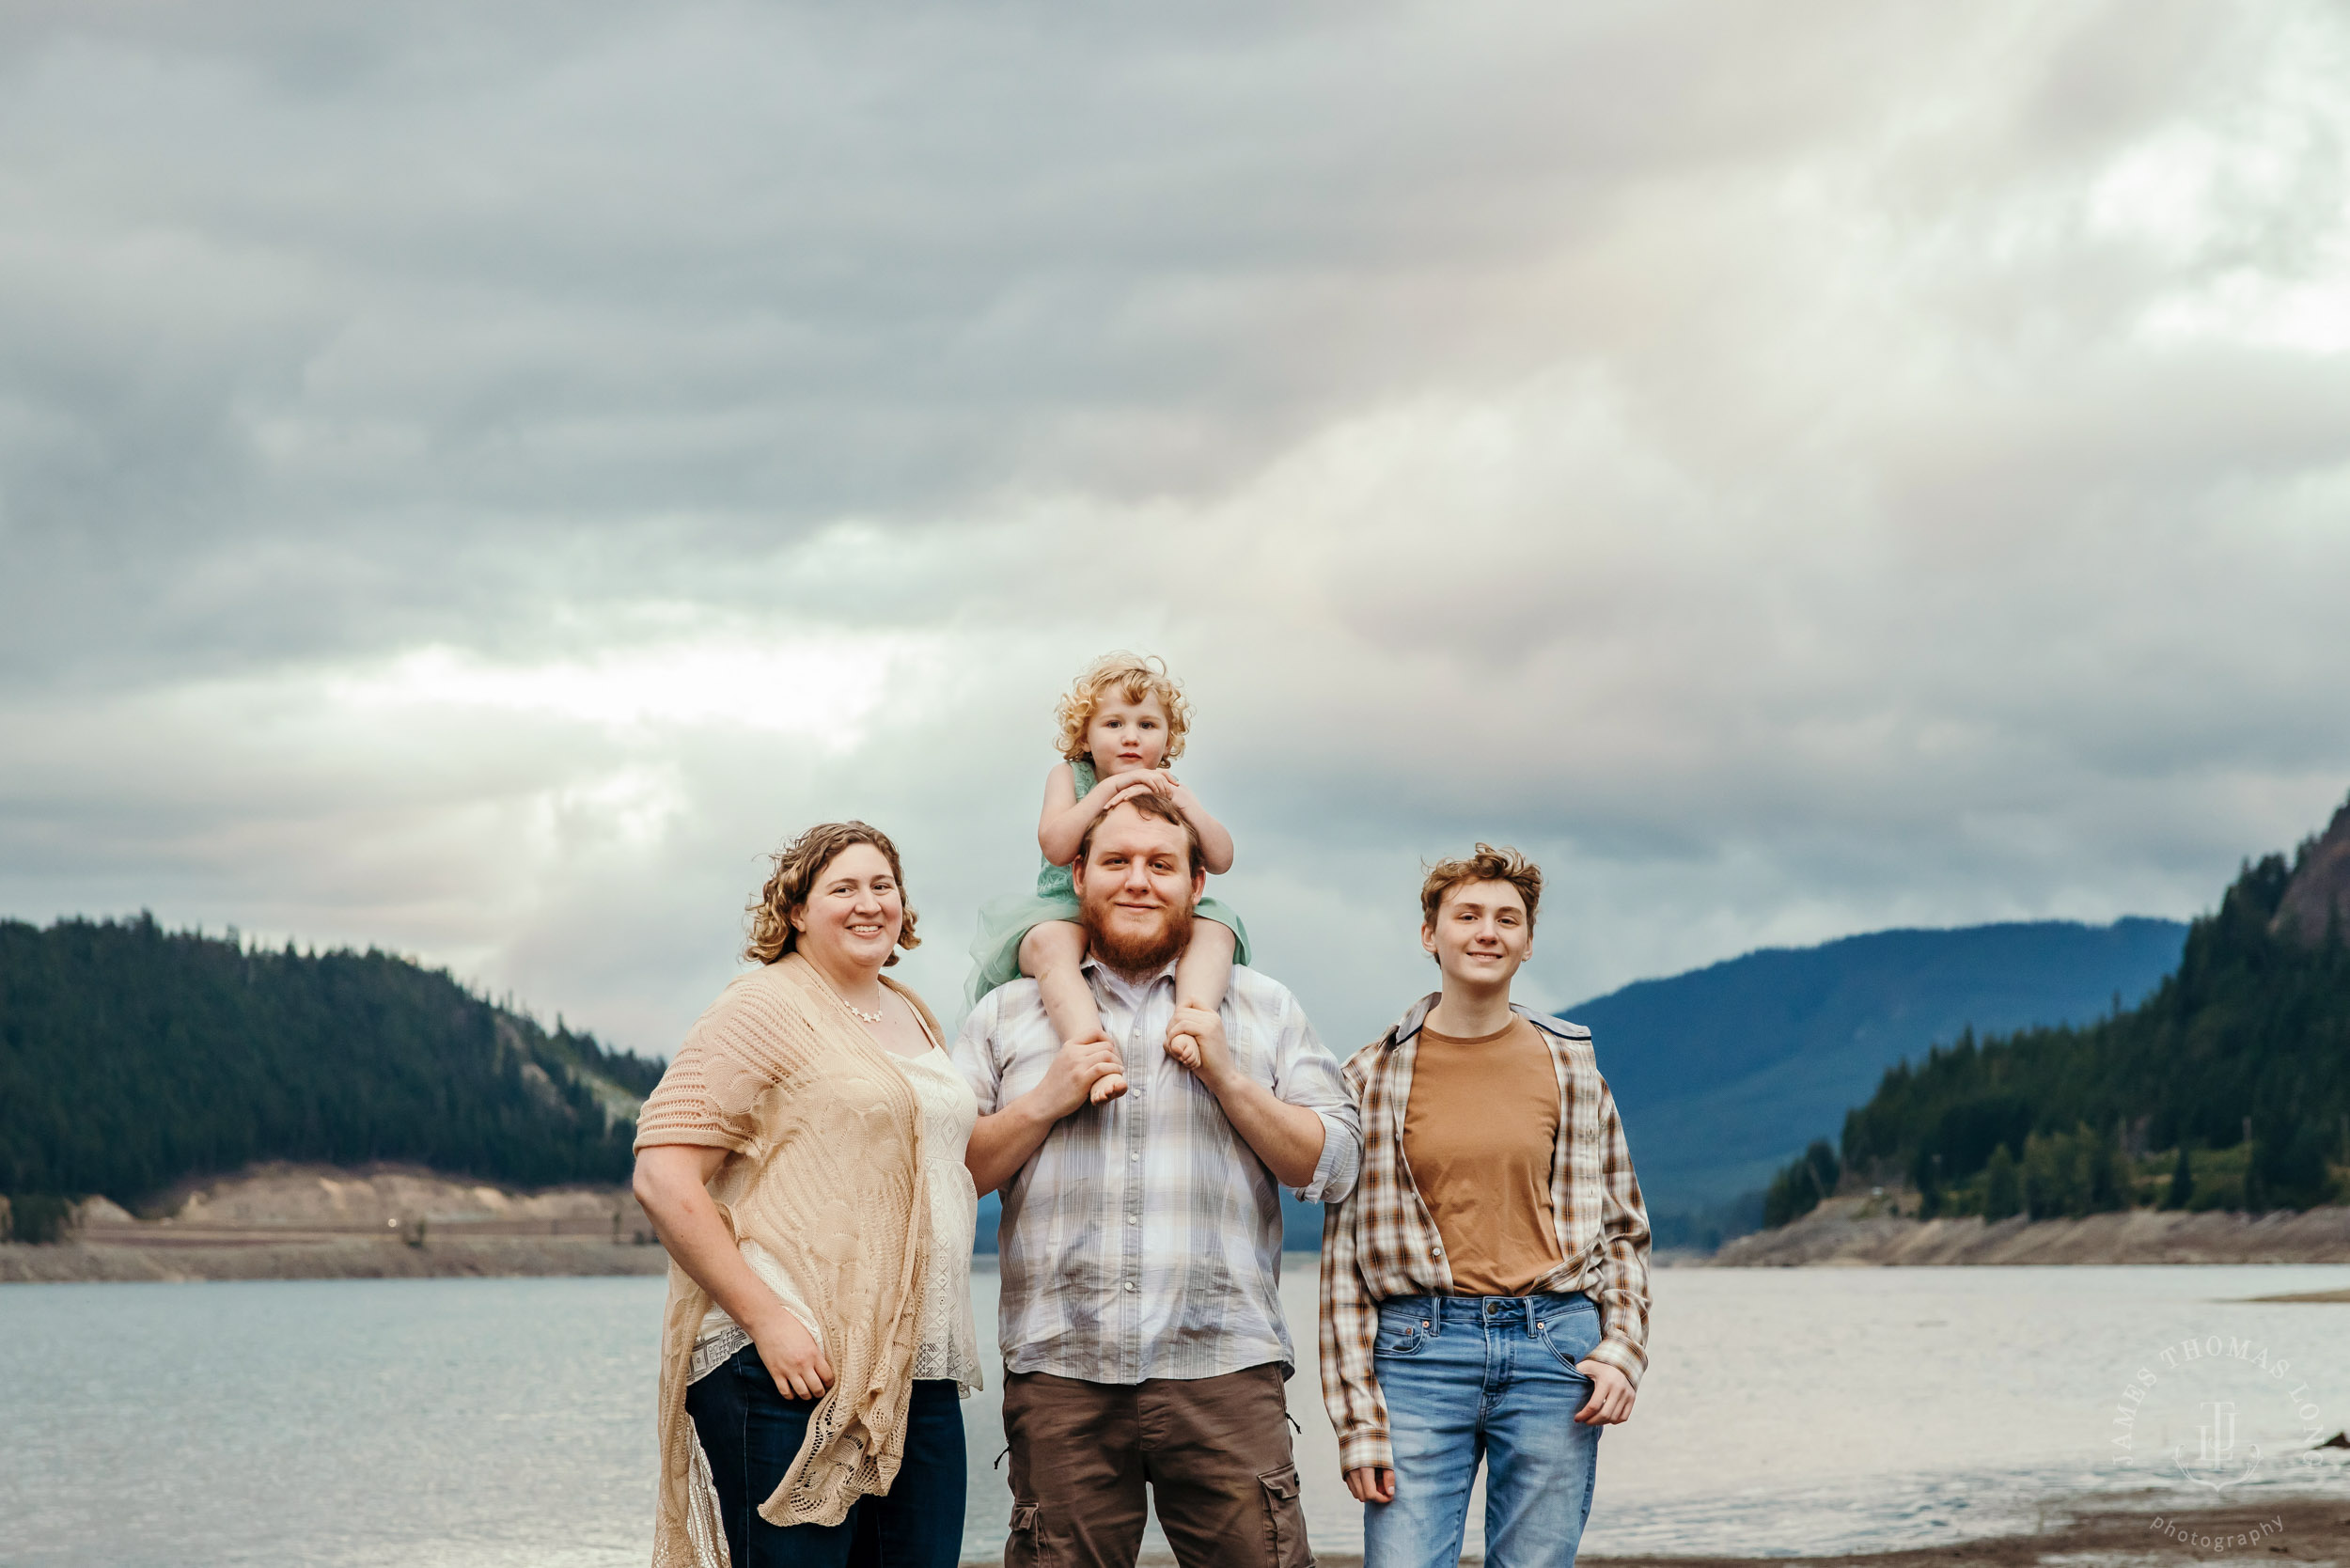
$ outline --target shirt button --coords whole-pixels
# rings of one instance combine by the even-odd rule
[[[1130,1280],[1125,1283],[1124,1289],[1130,1293],[1136,1292],[1138,1288],[1136,1282]]]
[[[1130,1153],[1130,1162],[1138,1162],[1139,1158],[1138,1153]]]
[[[1138,1216],[1131,1215],[1127,1216],[1127,1223],[1131,1225],[1138,1224]]]
[[[1442,1258],[1442,1250],[1441,1247],[1431,1247],[1430,1256],[1433,1258]]]

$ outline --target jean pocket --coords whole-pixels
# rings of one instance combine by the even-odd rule
[[[1268,1568],[1314,1568],[1314,1561],[1308,1540],[1296,1466],[1292,1464],[1259,1475],[1265,1505]]]
[[[1408,1356],[1421,1352],[1434,1337],[1433,1315],[1415,1309],[1382,1309],[1372,1352],[1375,1356]]]
[[[1600,1341],[1595,1313],[1569,1313],[1538,1321],[1536,1335],[1561,1368],[1574,1377],[1588,1382],[1590,1377],[1578,1369],[1577,1363],[1597,1348]]]

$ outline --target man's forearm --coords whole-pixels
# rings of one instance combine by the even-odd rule
[[[1210,1085],[1227,1119],[1280,1184],[1296,1189],[1311,1184],[1323,1152],[1325,1130],[1321,1115],[1307,1107],[1288,1105],[1253,1078],[1236,1071]]]
[[[967,1145],[965,1162],[980,1197],[998,1190],[1012,1180],[1042,1145],[1057,1120],[1036,1105],[1034,1091],[1008,1103],[1000,1112],[978,1118]]]

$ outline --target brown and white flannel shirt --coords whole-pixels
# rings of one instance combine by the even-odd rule
[[[1326,1409],[1339,1436],[1341,1468],[1392,1467],[1387,1409],[1372,1364],[1380,1302],[1392,1298],[1456,1294],[1437,1227],[1415,1184],[1403,1153],[1403,1130],[1419,1029],[1439,997],[1433,994],[1413,1007],[1384,1037],[1355,1054],[1342,1072],[1361,1112],[1365,1154],[1353,1194],[1326,1213],[1321,1273],[1321,1366]],[[1614,1100],[1597,1068],[1589,1028],[1513,1006],[1512,1011],[1532,1023],[1550,1050],[1561,1096],[1551,1186],[1552,1215],[1563,1264],[1532,1287],[1532,1293],[1586,1293],[1599,1309],[1603,1339],[1591,1356],[1617,1368],[1637,1387],[1647,1362],[1650,1227]]]

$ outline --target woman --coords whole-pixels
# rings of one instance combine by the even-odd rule
[[[936,1021],[919,998],[881,973],[917,940],[895,846],[877,829],[855,822],[817,825],[785,847],[751,912],[750,971],[737,977],[695,1026],[640,1114],[634,1191],[672,1258],[660,1383],[661,1472],[655,1568],[730,1562],[734,1568],[833,1568],[854,1561],[945,1568],[958,1560],[966,1482],[959,1396],[981,1385],[967,1288],[977,1199],[963,1160],[977,1101],[948,1058]]]

